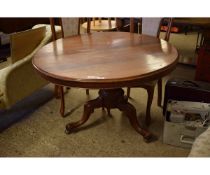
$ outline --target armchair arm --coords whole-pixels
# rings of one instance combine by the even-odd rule
[[[23,64],[16,64],[16,66],[11,66],[14,68],[8,68],[7,71],[0,72],[0,77],[1,75],[0,82],[0,88],[3,92],[3,96],[1,98],[0,96],[0,101],[4,101],[0,104],[0,108],[8,108],[14,104],[18,101],[30,95],[35,91],[47,84],[47,82],[38,75],[33,68],[31,61],[31,59],[32,55],[28,55],[26,61],[21,63]]]

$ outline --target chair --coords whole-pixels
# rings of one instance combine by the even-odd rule
[[[160,79],[144,83],[141,83],[137,86],[134,87],[138,87],[146,89],[148,94],[148,98],[146,112],[146,117],[145,121],[146,125],[149,125],[151,121],[151,116],[150,111],[154,93],[155,85],[158,84],[158,102],[157,100],[158,106],[162,107],[161,106],[162,98],[162,78],[158,78]],[[141,27],[142,34],[159,37],[161,24],[163,19],[159,18],[142,18],[141,21],[142,29]],[[168,25],[167,30],[164,38],[167,42],[169,40],[171,27],[172,25],[172,19],[171,17],[168,21]],[[133,33],[134,33],[134,18],[130,18],[130,32]],[[130,97],[130,87],[128,87],[127,90],[127,96]],[[141,29],[137,30],[140,31],[140,30]]]
[[[79,35],[80,33],[80,18],[58,18],[57,20],[59,24],[61,27],[62,34],[62,38],[69,37],[67,36]],[[63,118],[65,115],[65,108],[64,93],[63,86],[57,85],[55,85],[55,97],[58,98],[60,97],[61,99],[60,113]],[[52,18],[50,18],[50,23],[53,36],[53,40],[56,40],[57,38],[55,30],[56,19]],[[86,28],[87,33],[90,33],[90,20],[88,17],[87,22],[87,30]],[[89,91],[90,90],[86,89],[86,94],[89,95]],[[67,88],[69,88],[68,86]]]
[[[38,50],[46,44],[50,42],[52,36],[50,26],[46,25],[37,25],[30,29],[12,34],[10,39],[11,47],[11,56],[7,58],[9,64],[5,68],[0,70],[0,110],[4,110],[9,109],[18,102],[29,96],[36,91],[49,83],[38,75],[34,70],[32,63],[32,59]],[[58,31],[57,27],[56,29],[57,33]]]

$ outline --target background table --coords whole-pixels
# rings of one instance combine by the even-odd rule
[[[178,60],[178,54],[176,49],[170,44],[163,40],[149,36],[123,32],[98,32],[96,33],[80,35],[57,40],[48,44],[39,50],[32,61],[34,66],[39,74],[46,79],[53,83],[66,86],[88,88],[95,88],[99,89],[99,97],[94,100],[90,100],[85,104],[83,116],[78,122],[66,124],[66,131],[69,133],[86,122],[95,108],[104,107],[108,109],[108,111],[112,108],[117,108],[125,112],[129,119],[131,124],[135,130],[143,136],[146,141],[150,141],[154,139],[153,134],[141,127],[137,119],[135,107],[129,103],[127,98],[124,94],[122,87],[131,87],[139,84],[139,82],[154,80],[167,74],[174,69]]]
[[[109,20],[94,20],[96,21],[91,21],[90,24],[90,30],[97,31],[108,31],[115,30],[117,28],[116,23],[116,21],[114,20],[110,20],[110,24],[109,25]],[[86,22],[82,24],[82,27],[86,29],[87,29],[87,22]]]

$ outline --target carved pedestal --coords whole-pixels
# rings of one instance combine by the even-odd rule
[[[67,134],[71,133],[74,129],[79,127],[85,123],[89,118],[91,114],[92,113],[93,113],[95,108],[106,108],[109,114],[110,114],[110,109],[113,108],[117,108],[121,111],[125,113],[129,120],[132,126],[136,131],[142,135],[146,142],[150,142],[155,139],[154,135],[145,129],[142,128],[139,123],[137,118],[136,111],[135,107],[133,105],[128,102],[128,99],[125,95],[124,97],[124,93],[123,89],[119,88],[117,89],[103,89],[99,90],[99,97],[93,100],[88,101],[84,106],[84,110],[82,118],[78,121],[73,123],[70,123],[66,125],[66,132]]]

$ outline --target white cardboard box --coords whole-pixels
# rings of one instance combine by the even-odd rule
[[[167,110],[164,122],[163,140],[163,144],[164,143],[185,148],[191,148],[192,145],[196,137],[198,136],[208,128],[208,122],[207,122],[210,118],[210,104],[197,102],[177,101],[170,101],[167,105]],[[203,124],[206,123],[206,125]]]

